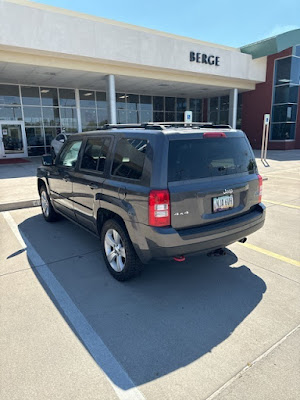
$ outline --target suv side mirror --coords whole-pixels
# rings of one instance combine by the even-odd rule
[[[51,166],[55,163],[54,162],[52,155],[43,155],[42,158],[42,162],[43,166]]]

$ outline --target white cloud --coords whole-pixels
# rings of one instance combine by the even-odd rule
[[[284,33],[295,29],[299,29],[300,27],[300,26],[294,25],[276,25],[269,33],[264,36],[267,38],[278,35],[282,33]]]

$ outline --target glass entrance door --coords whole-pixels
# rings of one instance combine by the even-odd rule
[[[19,121],[0,121],[0,158],[4,159],[5,158],[12,158],[27,157],[27,147],[25,134],[24,123]]]

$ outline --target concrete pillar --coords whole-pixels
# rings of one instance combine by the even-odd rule
[[[75,96],[76,106],[77,114],[78,128],[78,132],[81,133],[82,131],[81,110],[80,112],[80,102],[79,89],[75,89]]]
[[[114,75],[107,75],[106,78],[106,94],[108,109],[108,119],[109,123],[113,124],[117,124],[116,111],[116,100],[115,83],[115,79]]]
[[[229,125],[231,125],[233,129],[236,129],[237,112],[238,98],[238,89],[235,88],[230,90],[229,101]]]

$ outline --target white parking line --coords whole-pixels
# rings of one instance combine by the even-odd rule
[[[106,375],[116,394],[120,400],[144,400],[145,398],[135,385],[126,372],[114,357],[107,347],[76,306],[62,286],[57,280],[47,265],[37,252],[23,233],[19,230],[17,225],[9,212],[2,212],[3,216],[12,231],[22,247],[27,250],[27,255],[32,264],[36,267],[36,270],[55,298],[77,333],[96,362]]]

